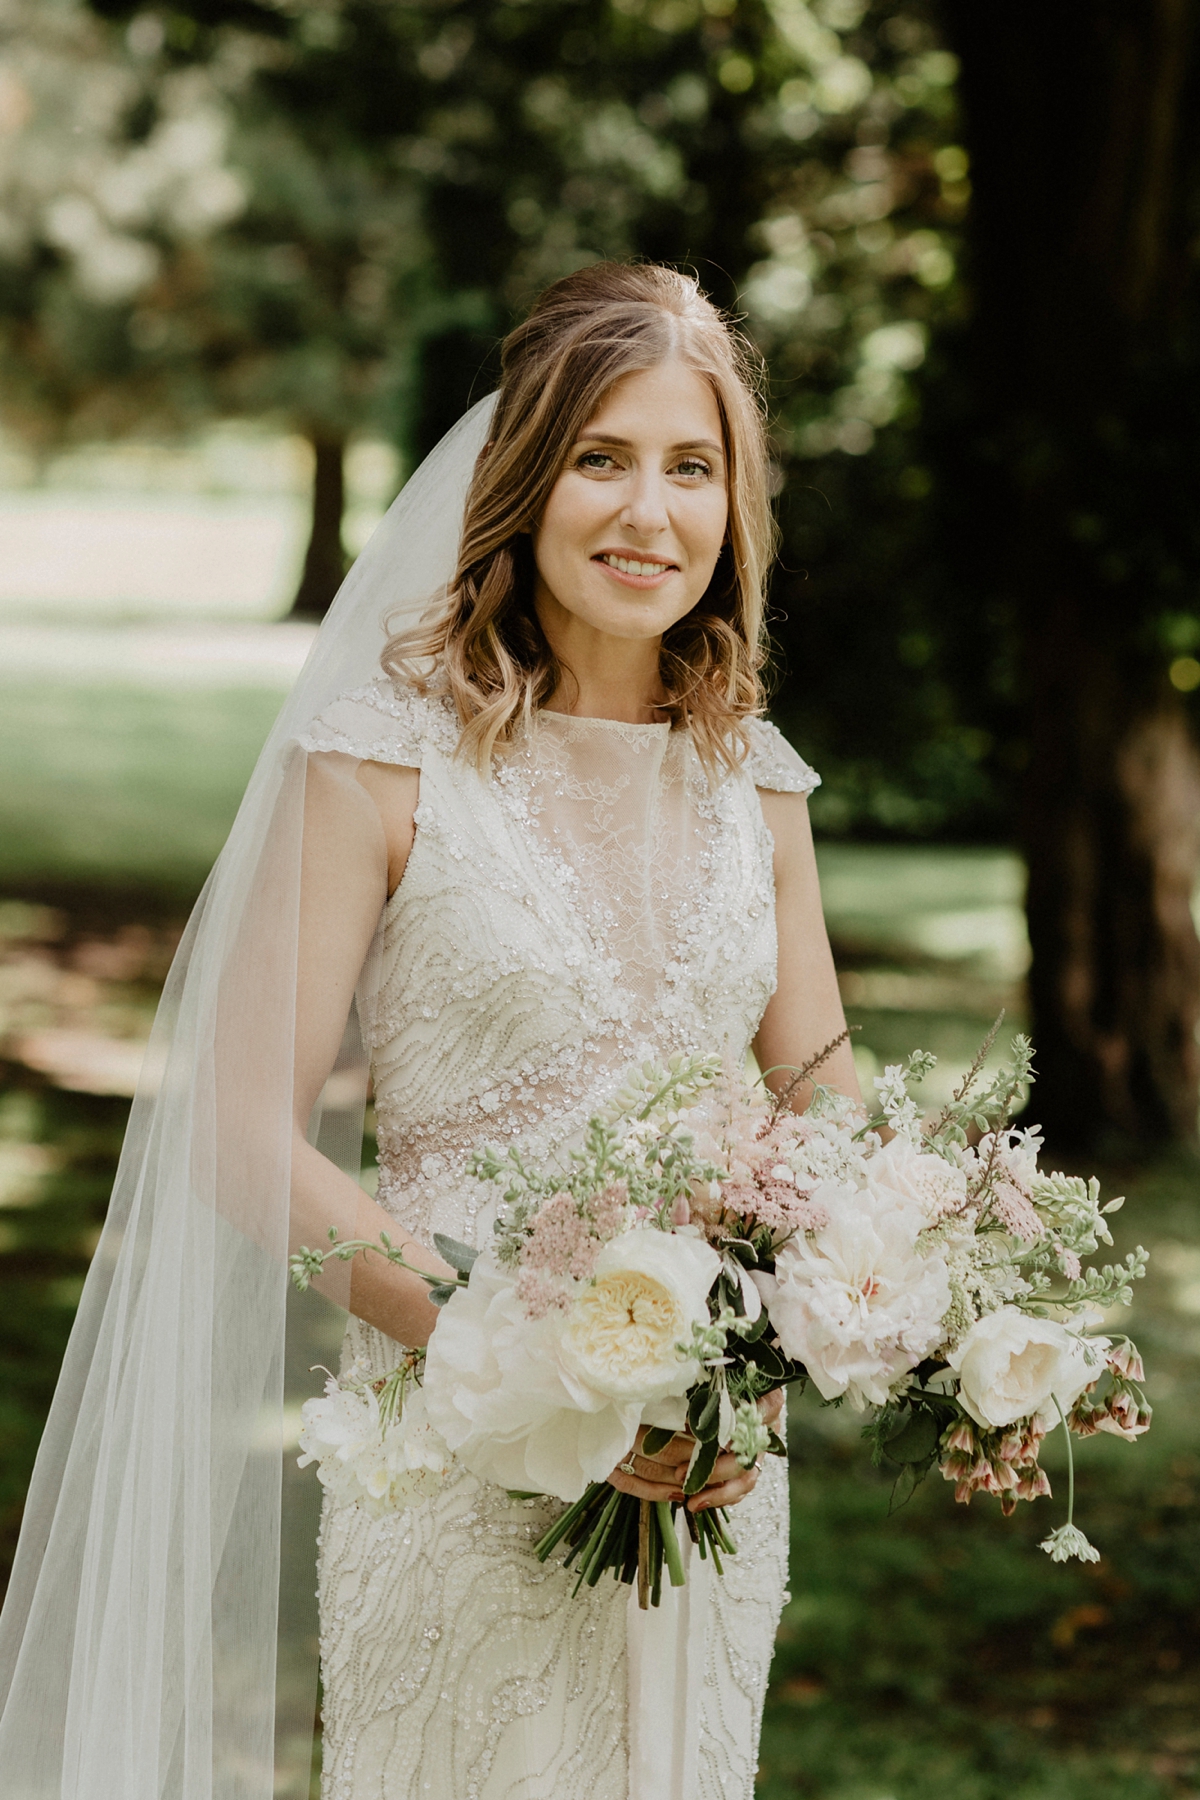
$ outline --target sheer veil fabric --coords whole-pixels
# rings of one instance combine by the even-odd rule
[[[166,985],[129,1126],[103,1234],[88,1277],[32,1481],[14,1575],[0,1626],[0,1769],[5,1800],[271,1800],[274,1792],[288,1242],[318,1241],[332,1223],[349,1236],[352,1219],[293,1217],[290,1178],[298,927],[307,757],[296,737],[338,695],[376,676],[386,617],[413,624],[453,574],[467,487],[491,420],[491,398],[467,413],[410,479],[346,580],[258,762],[227,844],[197,904]],[[349,1019],[345,1062],[328,1084],[325,1145],[357,1171],[364,1073]],[[349,759],[323,758],[330,779],[346,782],[347,805],[362,805]]]

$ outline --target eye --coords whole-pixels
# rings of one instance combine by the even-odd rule
[[[598,472],[603,472],[614,466],[614,459],[610,453],[598,451],[584,453],[577,459],[576,466],[581,469],[588,469]]]
[[[676,465],[676,472],[692,479],[711,477],[713,471],[711,465],[703,459],[698,457],[687,457]]]

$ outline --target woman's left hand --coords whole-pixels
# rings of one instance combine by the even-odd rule
[[[729,1507],[746,1498],[755,1489],[761,1470],[761,1461],[749,1469],[744,1469],[730,1452],[723,1452],[718,1456],[706,1487],[687,1501],[688,1509],[694,1513],[716,1507]],[[784,1396],[782,1389],[775,1389],[760,1398],[758,1405],[763,1420],[772,1430],[776,1429],[782,1411]]]

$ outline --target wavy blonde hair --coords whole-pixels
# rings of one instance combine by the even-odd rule
[[[461,727],[459,751],[486,770],[497,742],[509,741],[522,720],[549,701],[569,672],[554,654],[535,614],[531,526],[540,517],[574,443],[616,381],[675,357],[710,381],[721,415],[726,454],[728,514],[727,535],[709,586],[693,610],[664,634],[659,661],[665,711],[674,727],[688,729],[709,772],[738,765],[748,746],[742,721],[762,711],[761,671],[764,660],[764,584],[775,549],[759,359],[689,276],[663,266],[610,263],[589,266],[553,284],[503,344],[501,379],[489,445],[479,461],[467,496],[458,566],[440,605],[421,625],[388,639],[382,665],[392,678],[452,698]]]

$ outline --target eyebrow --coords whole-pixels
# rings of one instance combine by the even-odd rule
[[[577,439],[577,443],[592,441],[625,448],[634,448],[633,441],[617,435],[596,431],[583,431]],[[676,443],[668,448],[673,452],[703,449],[720,455],[724,455],[723,446],[711,440],[699,439]]]

